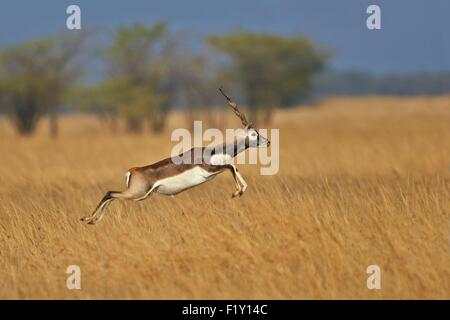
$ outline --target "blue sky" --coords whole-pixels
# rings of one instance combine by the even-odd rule
[[[445,71],[450,70],[450,37],[448,33],[450,26],[450,0],[387,0],[383,1],[349,0],[284,0],[280,1],[268,0],[234,0],[220,1],[212,0],[166,1],[132,0],[127,1],[111,0],[86,0],[82,1],[48,0],[31,1],[17,0],[0,0],[0,46],[5,45],[64,30],[66,17],[65,8],[71,4],[78,4],[82,11],[82,27],[111,31],[119,25],[126,25],[138,22],[151,24],[157,21],[167,21],[173,29],[186,31],[198,38],[206,34],[238,30],[307,35],[317,42],[335,51],[335,55],[331,62],[331,66],[342,69],[360,69],[380,73],[392,72]],[[378,4],[381,8],[382,30],[371,31],[366,28],[366,9],[369,4]]]

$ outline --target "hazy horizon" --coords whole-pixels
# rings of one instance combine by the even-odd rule
[[[450,12],[450,1],[437,0],[430,4],[423,0],[371,1],[362,0],[349,0],[342,2],[327,0],[315,1],[311,0],[301,1],[286,0],[277,2],[265,0],[214,2],[203,0],[176,3],[176,1],[152,2],[138,0],[125,3],[117,0],[107,1],[67,1],[47,0],[34,3],[19,0],[0,2],[0,46],[4,46],[57,32],[65,29],[66,7],[71,4],[78,4],[82,11],[82,28],[94,28],[109,32],[121,25],[129,25],[136,22],[150,24],[159,21],[166,21],[173,30],[186,31],[195,39],[211,33],[220,33],[236,30],[289,34],[301,34],[307,36],[335,53],[329,64],[331,68],[364,70],[376,73],[402,73],[450,71],[450,38],[445,34],[446,14]],[[378,4],[381,8],[382,29],[373,31],[366,28],[366,9],[369,4]]]

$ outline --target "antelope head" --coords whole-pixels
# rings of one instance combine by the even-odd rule
[[[240,120],[244,128],[237,131],[238,137],[239,138],[245,139],[246,143],[248,142],[248,147],[266,147],[270,146],[270,142],[267,138],[260,135],[258,131],[254,128],[252,123],[248,121],[247,117],[237,107],[236,103],[231,100],[228,95],[224,92],[222,88],[218,89],[227,101],[229,106]]]

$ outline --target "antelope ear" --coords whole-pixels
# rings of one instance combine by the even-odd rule
[[[250,123],[246,125],[244,129],[247,129],[245,130],[253,128],[253,125]]]

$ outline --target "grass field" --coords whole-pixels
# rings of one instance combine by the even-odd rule
[[[61,136],[56,140],[49,139],[44,126],[35,137],[23,138],[15,136],[5,119],[0,122],[0,298],[125,299],[207,298],[212,299],[332,299],[427,298],[450,299],[449,215],[450,207],[450,98],[375,98],[327,100],[316,107],[280,111],[275,116],[273,127],[280,128],[280,172],[274,176],[260,176],[258,166],[240,166],[240,171],[250,186],[240,199],[230,198],[234,188],[232,177],[227,172],[212,181],[174,197],[156,195],[142,202],[113,202],[103,220],[95,227],[81,223],[78,218],[91,212],[106,190],[124,189],[124,172],[130,167],[152,163],[171,155],[170,128],[162,135],[112,135],[101,129],[95,119],[78,116],[65,117],[61,121]],[[67,290],[65,269],[72,263],[81,267],[81,290]],[[368,290],[366,268],[373,263],[381,267],[381,290]],[[178,124],[175,116],[171,121],[171,128]]]

